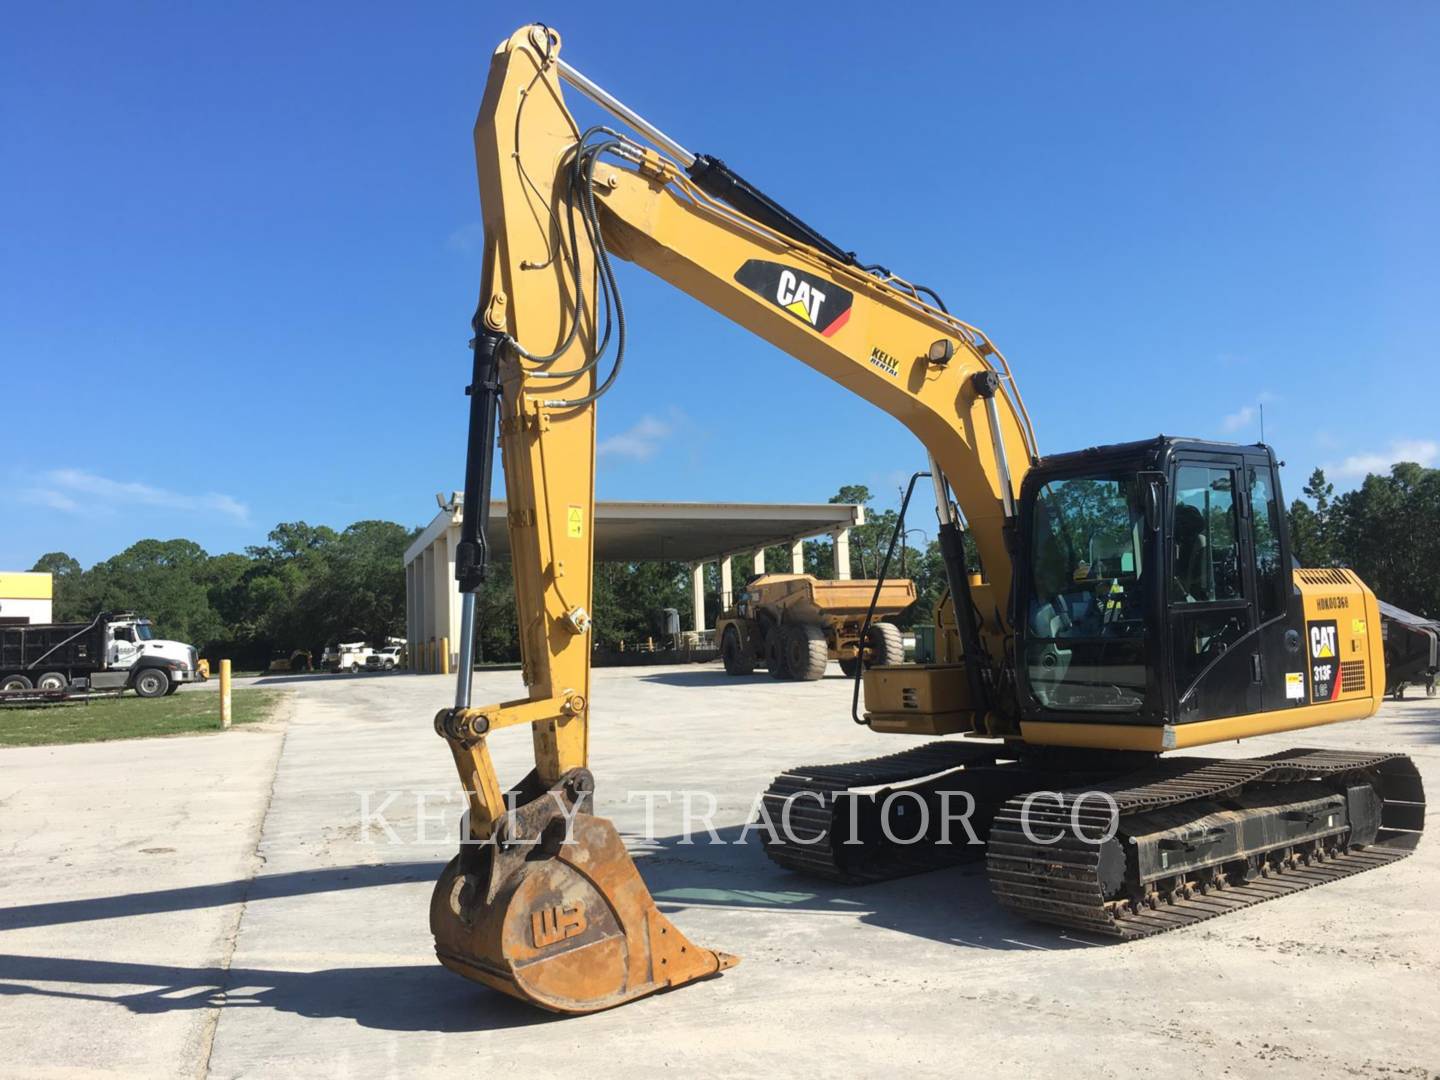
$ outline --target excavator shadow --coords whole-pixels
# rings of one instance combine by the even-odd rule
[[[761,668],[750,675],[729,675],[721,670],[708,668],[697,670],[691,669],[672,672],[652,673],[638,677],[639,681],[664,685],[687,687],[715,687],[728,686],[743,687],[759,685],[789,686],[802,684],[774,678]],[[853,678],[836,669],[825,673],[823,681],[850,682]]]
[[[244,967],[186,966],[0,953],[0,997],[26,995],[111,1003],[141,1015],[200,1009],[266,1008],[311,1018],[348,1018],[365,1027],[388,1030],[454,1032],[521,1027],[559,1019],[499,993],[473,987],[474,993],[428,956],[413,964],[371,967],[343,967],[304,972]],[[873,885],[849,886],[808,879],[777,867],[765,857],[757,831],[734,825],[707,833],[667,836],[651,842],[627,836],[628,845],[660,910],[684,926],[685,912],[708,908],[755,914],[784,933],[777,916],[794,915],[851,918],[868,925],[965,948],[1013,950],[1046,950],[1094,947],[1099,943],[1049,927],[1016,921],[993,903],[979,862]],[[0,914],[0,930],[53,926],[430,880],[440,873],[440,863],[408,862],[367,866],[343,866],[198,886],[8,908]],[[745,953],[744,940],[719,943]],[[769,932],[757,921],[756,935]]]
[[[783,914],[849,917],[869,925],[959,947],[992,950],[1060,950],[1102,947],[1107,943],[1069,930],[1019,920],[999,908],[992,898],[980,859],[956,866],[874,884],[848,885],[802,876],[774,865],[764,854],[760,834],[752,827],[742,842],[743,825],[714,830],[718,842],[702,830],[687,838],[680,834],[649,842],[627,836],[628,845],[659,909],[683,925],[686,909],[714,908],[761,913],[767,920]],[[744,941],[727,941],[723,945],[744,955]]]
[[[776,685],[777,681],[763,670],[750,674],[731,676],[720,670],[708,667],[690,668],[678,671],[647,674],[639,677],[639,681],[671,686],[690,687],[752,686],[760,683]]]
[[[309,1018],[345,1018],[367,1028],[400,1031],[468,1032],[530,1026],[560,1019],[499,993],[486,991],[481,1009],[462,981],[433,961],[409,965],[336,968],[307,972],[241,967],[190,967],[0,953],[0,997],[25,995],[115,1004],[142,1016],[188,1010],[267,1008]]]

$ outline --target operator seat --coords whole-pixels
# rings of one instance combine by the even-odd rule
[[[1205,583],[1205,571],[1208,543],[1205,518],[1199,509],[1181,502],[1176,507],[1174,519],[1174,537],[1175,553],[1172,589],[1174,600],[1195,602],[1211,599]]]

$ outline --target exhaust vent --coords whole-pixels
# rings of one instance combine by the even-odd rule
[[[1352,575],[1347,571],[1339,568],[1319,569],[1302,569],[1295,570],[1296,576],[1300,582],[1310,585],[1348,585],[1352,583]]]

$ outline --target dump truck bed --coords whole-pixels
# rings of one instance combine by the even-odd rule
[[[829,615],[863,617],[868,610],[875,593],[875,580],[814,580],[811,586],[813,602]],[[911,605],[916,600],[916,590],[913,582],[907,579],[886,580],[881,589],[874,611],[877,618],[894,615]]]
[[[745,590],[757,604],[783,608],[793,614],[808,608],[821,618],[843,622],[863,619],[870,606],[876,584],[875,579],[820,580],[810,575],[796,574],[767,574],[748,583]],[[917,594],[913,580],[902,579],[887,579],[881,589],[875,611],[875,619],[893,616],[914,603]]]

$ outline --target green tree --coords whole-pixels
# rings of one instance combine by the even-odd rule
[[[50,552],[40,557],[32,568],[32,572],[51,573],[53,581],[52,610],[54,619],[59,622],[79,621],[93,616],[93,612],[87,614],[84,610],[83,571],[78,561],[64,552]]]
[[[1336,497],[1328,512],[1328,530],[1338,561],[1353,568],[1380,598],[1427,617],[1440,617],[1440,469],[1426,468],[1414,463],[1396,463],[1388,476],[1368,475],[1359,487]]]
[[[209,556],[198,544],[186,539],[161,540],[147,539],[136,542],[121,553],[96,565],[86,574],[81,593],[89,617],[100,611],[133,611],[152,619],[163,636],[200,643],[220,634],[224,628],[209,605],[207,590],[201,578]]]
[[[477,594],[476,609],[476,655],[478,661],[488,663],[512,663],[520,660],[517,613],[511,566],[508,560],[495,560],[490,563],[486,580]]]
[[[1289,528],[1293,553],[1303,566],[1320,568],[1336,565],[1336,553],[1332,540],[1331,515],[1334,487],[1328,482],[1322,469],[1316,467],[1302,490],[1314,507],[1299,499],[1292,502],[1289,512]]]
[[[690,595],[690,570],[686,564],[678,562],[641,562],[637,563],[603,563],[596,566],[594,597],[595,640],[606,647],[617,648],[622,640],[628,647],[652,638],[659,640],[663,635],[662,609],[673,608],[679,613],[682,630],[693,625],[692,601]],[[710,567],[715,583],[709,599],[712,610],[709,625],[713,623],[713,612],[719,611],[719,590],[718,569]]]

